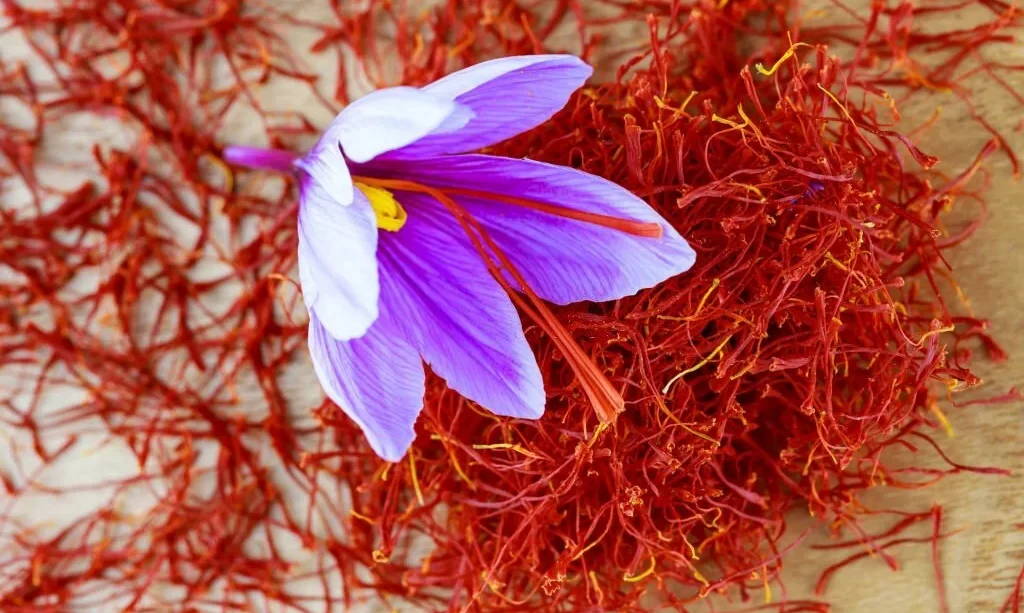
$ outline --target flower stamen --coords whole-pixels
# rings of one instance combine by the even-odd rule
[[[391,192],[386,189],[365,184],[361,182],[353,183],[368,199],[376,217],[377,226],[382,230],[396,232],[402,228],[407,220],[407,213]]]

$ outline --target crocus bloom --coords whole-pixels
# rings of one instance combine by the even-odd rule
[[[461,70],[423,88],[397,87],[379,90],[353,102],[337,116],[311,151],[301,158],[285,152],[236,147],[226,149],[225,159],[245,166],[296,171],[300,189],[298,262],[301,286],[309,317],[309,346],[316,373],[325,391],[362,429],[376,453],[387,460],[399,461],[414,439],[414,424],[424,402],[425,362],[456,391],[498,415],[535,419],[542,415],[546,398],[538,365],[526,341],[518,315],[505,288],[513,287],[557,304],[618,299],[654,285],[691,267],[695,254],[674,229],[643,201],[612,182],[573,169],[533,161],[467,153],[492,145],[537,126],[559,111],[591,74],[591,67],[571,55],[537,55],[496,59]],[[479,227],[518,277],[489,263],[453,209],[453,204]],[[620,220],[655,232],[625,232],[610,221]]]

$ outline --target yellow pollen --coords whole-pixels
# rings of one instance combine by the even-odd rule
[[[377,226],[382,230],[395,232],[403,227],[407,219],[407,213],[391,192],[385,189],[367,185],[355,181],[355,187],[361,191],[368,199],[376,217]]]

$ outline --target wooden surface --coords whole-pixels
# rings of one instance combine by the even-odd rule
[[[940,556],[952,613],[998,611],[1024,562],[1024,529],[1014,525],[1024,521],[1024,414],[1020,403],[993,406],[974,406],[960,411],[944,405],[956,437],[942,441],[945,450],[958,462],[974,465],[995,465],[1015,471],[1012,477],[953,476],[934,487],[913,491],[879,489],[866,493],[865,500],[874,507],[925,511],[933,504],[943,505],[946,530],[964,529],[941,543]],[[989,222],[949,259],[975,313],[991,320],[994,333],[1010,354],[1009,361],[997,365],[978,360],[977,371],[987,384],[978,394],[996,395],[1015,385],[1024,389],[1024,251],[1024,186],[1011,180],[1007,157],[997,154],[984,165],[991,174]],[[866,559],[838,573],[824,596],[838,613],[936,612],[939,598],[928,545],[911,545],[891,552],[899,559],[903,569],[895,574],[879,560]],[[936,95],[902,109],[909,126],[931,115],[936,105],[944,104],[944,114],[938,126],[920,138],[924,150],[943,158],[939,169],[952,176],[968,165],[989,137],[968,120],[964,106]],[[1007,93],[991,82],[976,82],[976,101],[993,123],[1009,137],[1018,151],[1024,152],[1022,133],[1013,130],[1022,121],[1021,110]],[[837,558],[802,547],[789,555],[785,580],[791,598],[810,597],[822,568]],[[269,108],[288,108],[301,103],[292,92],[269,88],[261,93]],[[933,454],[923,453],[916,457],[893,458],[899,462],[939,465]],[[1003,47],[1015,62],[1024,63],[1020,45]],[[246,142],[244,120],[234,124],[236,141]],[[794,512],[794,533],[811,520]],[[951,226],[970,215],[971,211],[953,212]],[[1012,77],[1018,90],[1024,90],[1024,71]],[[295,39],[295,50],[308,48],[308,41]],[[824,530],[818,530],[810,542],[823,541]],[[315,19],[314,11],[304,11],[304,19]],[[949,19],[964,19],[964,15],[950,15]]]

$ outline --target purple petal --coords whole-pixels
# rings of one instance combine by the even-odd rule
[[[582,300],[605,301],[631,295],[690,269],[696,256],[683,238],[645,202],[614,183],[574,169],[537,162],[479,155],[460,155],[380,168],[374,171],[400,172],[404,178],[440,187],[468,189],[516,197],[578,210],[660,225],[664,235],[659,238],[640,237],[586,222],[572,220],[510,204],[461,195],[456,198],[484,226],[539,296],[555,303],[566,304]]]
[[[477,150],[500,142],[530,129],[546,121],[564,106],[573,92],[592,75],[592,68],[574,55],[534,55],[501,58],[481,63],[459,71],[423,88],[432,95],[457,102],[472,110],[473,118],[461,129],[444,134],[432,134],[389,156],[393,158],[424,157]]]
[[[376,257],[378,233],[374,212],[363,194],[357,190],[352,206],[342,206],[327,190],[323,184],[303,175],[300,179],[299,239],[298,252],[299,275],[305,304],[310,313],[316,315],[333,338],[343,340],[359,337],[367,331],[378,315],[379,284]]]
[[[542,379],[535,358],[526,342],[518,315],[506,293],[493,278],[453,217],[440,204],[419,194],[399,193],[397,197],[409,213],[408,220],[400,231],[381,235],[379,256],[382,280],[387,294],[387,303],[407,339],[452,389],[497,414],[509,416],[536,418],[543,413],[545,401]]]
[[[334,340],[315,315],[311,314],[308,341],[314,369],[322,387],[330,398],[360,426],[374,451],[384,460],[398,462],[415,439],[414,424],[422,408],[425,389],[423,364],[416,350],[403,340],[399,332],[383,314],[363,337],[349,341]]]

